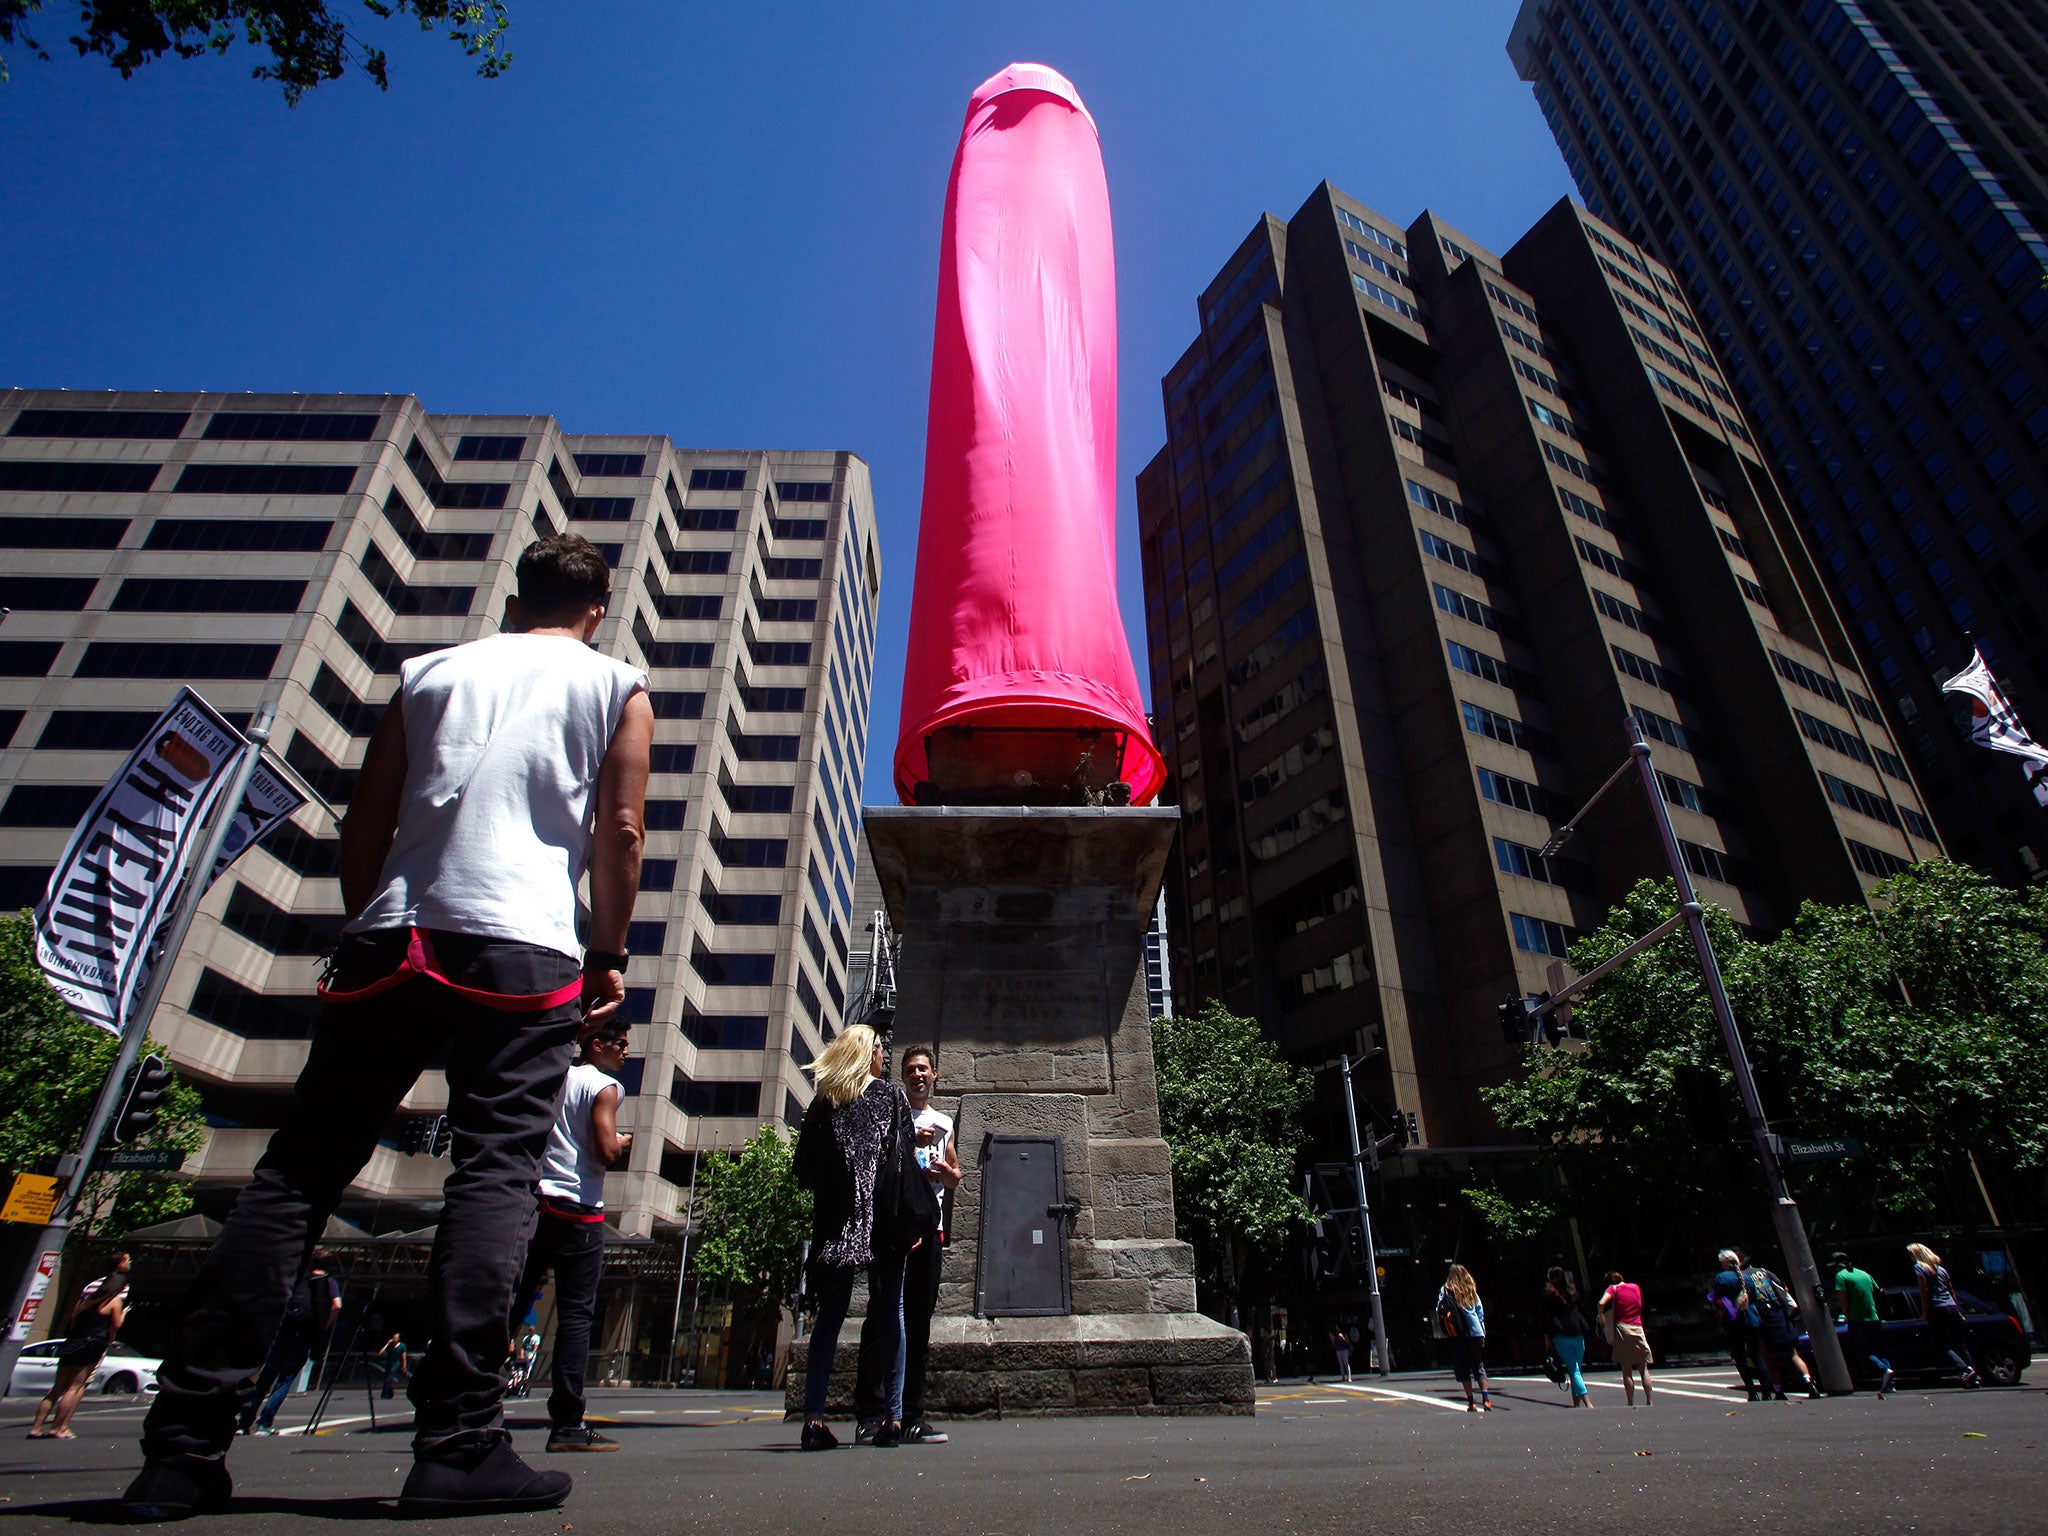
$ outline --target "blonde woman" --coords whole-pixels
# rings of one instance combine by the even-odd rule
[[[893,1141],[910,1122],[910,1109],[901,1089],[883,1079],[883,1050],[873,1029],[856,1024],[833,1040],[810,1067],[817,1092],[803,1119],[794,1156],[795,1178],[815,1197],[807,1285],[817,1307],[807,1366],[802,1450],[829,1450],[839,1443],[824,1421],[839,1332],[846,1317],[855,1276],[879,1257],[875,1227],[877,1174]],[[904,1358],[902,1320],[902,1254],[892,1263],[874,1263],[869,1301],[871,1315],[881,1319],[880,1356],[887,1364],[887,1417],[871,1444],[885,1449],[900,1444]]]
[[[1451,1341],[1454,1372],[1466,1394],[1468,1411],[1492,1411],[1483,1354],[1485,1338],[1484,1310],[1474,1279],[1462,1264],[1452,1263],[1437,1299],[1438,1322]]]
[[[1967,1343],[1964,1321],[1951,1278],[1938,1255],[1925,1244],[1912,1243],[1908,1246],[1921,1296],[1923,1317],[1927,1320],[1935,1346],[1946,1353],[1961,1372],[1963,1385],[1969,1388],[1980,1387],[1981,1381]]]

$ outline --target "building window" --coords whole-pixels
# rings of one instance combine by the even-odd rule
[[[737,1050],[757,1050],[765,1048],[769,1018],[756,1015],[711,1015],[700,1013],[686,1001],[679,1027],[684,1035],[700,1049]]]
[[[342,914],[302,914],[281,909],[239,881],[232,889],[224,916],[224,925],[275,956],[323,956],[331,953],[340,941],[343,921]]]
[[[84,609],[98,583],[95,577],[0,576],[0,607],[19,611],[78,612]]]
[[[1681,840],[1679,845],[1683,859],[1689,871],[1696,876],[1730,886],[1737,884],[1732,866],[1733,861],[1721,850]]]
[[[580,476],[600,478],[638,477],[645,472],[646,456],[642,454],[607,453],[603,454],[574,454],[573,458]]]
[[[1669,804],[1703,815],[1709,814],[1706,809],[1702,789],[1691,782],[1657,769],[1656,778],[1663,797]]]
[[[816,580],[822,577],[822,558],[789,558],[768,556],[763,559],[764,576],[773,580]]]
[[[1481,574],[1481,563],[1476,553],[1461,546],[1453,544],[1426,530],[1417,530],[1421,545],[1425,553],[1436,559],[1472,574]]]
[[[1513,689],[1519,686],[1517,671],[1507,663],[1484,652],[1447,640],[1445,644],[1450,663],[1454,668],[1506,688]]]
[[[1510,919],[1514,945],[1523,952],[1560,958],[1567,958],[1570,941],[1570,931],[1554,921],[1511,912]]]
[[[677,860],[643,859],[640,868],[639,887],[641,891],[669,891],[673,889],[677,870]]]
[[[777,481],[774,486],[778,497],[782,502],[829,503],[832,499],[832,482],[789,482]]]
[[[158,716],[154,712],[129,710],[58,710],[51,714],[36,744],[36,750],[130,751],[139,745]]]
[[[668,553],[665,558],[670,572],[674,574],[725,574],[729,571],[731,555],[729,550],[687,549]]]
[[[326,496],[347,495],[356,474],[355,465],[191,463],[186,466],[172,489],[174,494]]]
[[[1683,726],[1678,722],[1636,705],[1631,711],[1646,736],[1686,752],[1694,752],[1691,728]]]
[[[780,868],[788,866],[788,839],[742,838],[727,837],[720,831],[715,831],[710,841],[713,854],[728,868]]]
[[[47,828],[73,828],[84,815],[102,788],[97,784],[48,784],[16,783],[9,791],[5,802],[0,804],[0,826]]]
[[[706,694],[698,691],[650,690],[648,696],[655,718],[665,720],[694,720],[702,718]]]
[[[335,524],[331,520],[218,518],[190,519],[163,517],[153,521],[142,547],[154,550],[312,553],[324,548]]]
[[[334,413],[265,413],[217,411],[211,415],[203,435],[210,440],[247,441],[368,441],[373,435],[379,418],[374,414]]]
[[[721,926],[774,926],[780,922],[782,896],[771,893],[721,893],[706,876],[700,890],[700,902],[714,923]]]
[[[627,522],[631,521],[636,503],[633,497],[575,497],[566,510],[568,518],[573,521]]]
[[[1838,805],[1894,827],[1899,827],[1901,823],[1898,813],[1888,800],[1857,785],[1823,772],[1820,777],[1828,797]]]
[[[75,673],[80,677],[181,678],[191,680],[257,679],[270,677],[280,649],[274,645],[128,642],[98,641],[88,645]]]
[[[777,956],[773,953],[723,953],[711,950],[699,937],[692,948],[691,967],[708,985],[729,986],[764,986],[773,984]]]
[[[797,541],[816,541],[825,539],[827,531],[827,521],[823,519],[782,519],[775,517],[771,510],[770,521],[771,531],[776,538]]]
[[[701,468],[692,471],[689,480],[689,488],[693,490],[736,491],[744,488],[745,470],[733,468],[715,469]]]
[[[1876,878],[1883,879],[1899,874],[1911,867],[1912,861],[1852,839],[1847,842],[1854,862],[1861,871]]]
[[[10,437],[77,438],[111,440],[165,440],[180,437],[189,418],[188,413],[104,410],[22,410],[8,431]]]
[[[1523,722],[1465,701],[1459,701],[1465,727],[1468,731],[1523,750],[1530,750],[1529,732]]]
[[[756,1082],[710,1081],[693,1081],[680,1069],[675,1070],[670,1092],[671,1100],[688,1115],[703,1117],[755,1119],[759,1114],[760,1084]]]
[[[453,457],[455,461],[498,462],[514,462],[521,457],[525,441],[524,436],[499,436],[465,435],[459,438]]]
[[[254,991],[207,967],[195,988],[186,1009],[194,1016],[246,1039],[309,1039],[319,1003],[312,995],[266,994]]]
[[[813,647],[810,642],[776,641],[762,641],[749,637],[746,642],[750,660],[758,666],[809,666]]]
[[[688,802],[684,800],[658,799],[647,799],[644,803],[644,825],[646,831],[671,831],[684,829]]]
[[[1488,800],[1537,815],[1547,815],[1550,802],[1549,792],[1538,786],[1480,766],[1476,771],[1481,795]]]
[[[373,734],[384,713],[384,706],[370,704],[358,698],[339,675],[323,661],[309,692],[312,698],[353,737],[364,738]]]
[[[151,490],[161,466],[152,464],[33,461],[0,461],[0,491],[61,493],[138,494]]]
[[[0,517],[0,548],[71,549],[107,550],[118,547],[129,525],[129,519],[105,518],[46,518]]]
[[[657,743],[650,748],[650,771],[654,773],[688,773],[694,770],[695,745],[683,743]]]
[[[297,611],[307,586],[304,581],[133,577],[122,582],[111,607],[115,612],[173,612],[263,614],[282,614]]]

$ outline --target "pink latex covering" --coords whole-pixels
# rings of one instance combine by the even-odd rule
[[[1096,126],[1070,82],[1045,65],[1013,64],[975,90],[952,169],[944,215],[923,498],[894,778],[903,801],[927,774],[925,737],[945,726],[1106,727],[1130,732],[1122,773],[1139,805],[1157,796],[1165,767],[1149,736],[1116,593],[1116,312],[1111,218]]]

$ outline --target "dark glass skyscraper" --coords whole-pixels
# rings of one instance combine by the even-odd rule
[[[2038,877],[2048,856],[2048,823],[2013,762],[1970,745],[1957,706],[1937,692],[1979,641],[2030,729],[2048,736],[2048,184],[2048,10],[2034,0],[1525,0],[1508,41],[1590,209],[1661,256],[1680,277],[1864,656],[1952,852],[2009,881]]]
[[[1199,299],[1200,335],[1163,380],[1167,443],[1138,479],[1152,702],[1184,830],[1166,880],[1167,929],[1180,1011],[1220,998],[1304,1064],[1377,1047],[1363,1074],[1373,1119],[1412,1112],[1430,1146],[1498,1142],[1478,1092],[1520,1061],[1495,1011],[1504,997],[1541,989],[1570,941],[1643,877],[1666,872],[1649,807],[1626,786],[1558,857],[1540,850],[1624,758],[1631,715],[1646,734],[1684,857],[1707,899],[1755,930],[1774,931],[1808,898],[1855,903],[1877,879],[1941,850],[1847,637],[1774,484],[1670,271],[1567,200],[1501,255],[1426,212],[1404,229],[1324,184],[1289,221],[1262,218]]]

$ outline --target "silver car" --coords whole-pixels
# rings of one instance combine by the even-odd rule
[[[129,1346],[116,1341],[110,1347],[90,1381],[88,1391],[110,1396],[130,1396],[158,1391],[157,1374],[162,1360],[144,1356]],[[57,1356],[63,1345],[60,1339],[31,1345],[21,1351],[8,1385],[7,1396],[38,1398],[50,1389],[57,1373]]]

